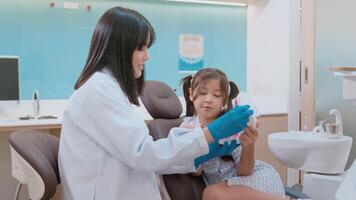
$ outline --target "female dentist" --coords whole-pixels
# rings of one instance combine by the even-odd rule
[[[193,172],[199,164],[214,157],[229,154],[236,147],[236,143],[230,145],[218,146],[216,141],[229,136],[244,129],[252,112],[248,106],[237,107],[222,116],[204,128],[191,129],[175,128],[170,131],[168,138],[153,141],[145,124],[141,117],[133,111],[131,104],[139,105],[138,96],[143,88],[144,78],[144,65],[148,58],[148,47],[153,43],[155,35],[154,31],[148,20],[136,11],[120,7],[116,7],[106,11],[99,21],[94,31],[86,64],[75,86],[75,91],[71,96],[66,110],[63,116],[62,128],[59,151],[59,171],[65,199],[81,200],[85,199],[114,200],[121,199],[126,200],[161,199],[155,177],[155,172],[166,171],[173,173]]]

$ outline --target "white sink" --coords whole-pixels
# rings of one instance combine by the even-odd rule
[[[324,138],[319,135],[308,132],[293,131],[289,132],[285,132],[273,133],[268,136],[268,144],[272,152],[277,159],[288,167],[308,171],[329,174],[334,174],[343,173],[351,148],[352,142],[352,138],[348,136],[343,136],[337,139],[328,139]]]

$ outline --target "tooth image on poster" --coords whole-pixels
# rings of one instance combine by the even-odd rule
[[[179,72],[186,73],[193,73],[203,68],[203,62],[204,48],[203,44],[204,36],[202,35],[184,34],[180,34],[179,37]]]

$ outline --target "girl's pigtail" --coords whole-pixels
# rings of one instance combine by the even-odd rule
[[[232,109],[232,100],[237,97],[238,93],[239,95],[239,90],[237,86],[233,81],[229,81],[230,90],[228,99],[227,104],[227,111],[231,109]]]
[[[189,90],[191,86],[192,75],[188,75],[181,80],[180,84],[183,84],[183,92],[186,103],[186,116],[193,116],[194,114],[194,105],[192,101],[190,99],[190,95]]]

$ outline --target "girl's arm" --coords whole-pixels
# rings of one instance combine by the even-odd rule
[[[252,174],[253,172],[254,165],[255,161],[255,144],[258,134],[257,129],[256,129],[251,126],[249,126],[249,127],[245,129],[244,133],[240,135],[239,139],[240,139],[242,147],[241,156],[237,166],[238,170],[237,171],[239,176],[247,176]]]

